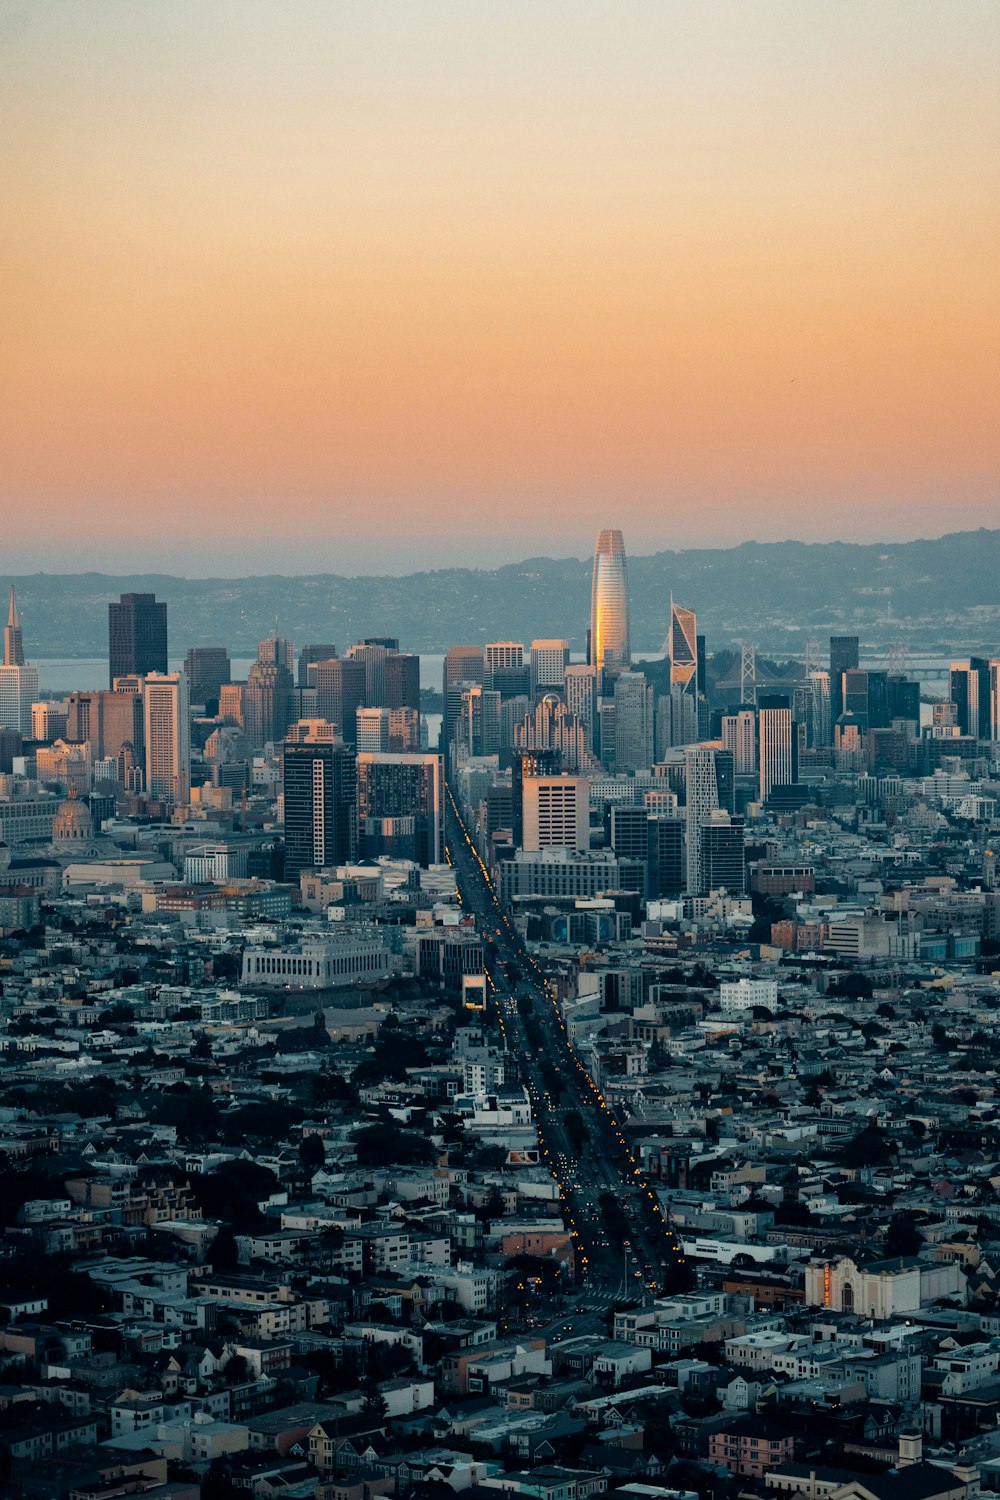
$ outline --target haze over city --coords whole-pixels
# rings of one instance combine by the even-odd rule
[[[198,3],[7,4],[0,29],[4,76],[0,141],[8,212],[0,248],[0,440],[4,537],[23,570],[156,566],[184,573],[246,572],[248,543],[275,569],[398,572],[448,561],[491,565],[524,555],[512,538],[529,530],[536,551],[584,557],[610,509],[634,551],[787,537],[889,540],[990,523],[997,511],[997,280],[1000,11],[994,3],[801,3],[791,0],[608,4]]]

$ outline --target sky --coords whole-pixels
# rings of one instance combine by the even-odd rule
[[[554,554],[586,556],[598,526],[620,526],[632,553],[780,538],[890,540],[996,523],[1000,515],[999,4],[992,0],[174,0],[0,0],[0,544],[7,571],[146,568],[194,575],[270,571],[390,572]]]

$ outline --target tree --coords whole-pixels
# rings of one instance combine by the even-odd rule
[[[842,1148],[841,1158],[845,1166],[856,1168],[884,1166],[891,1161],[893,1153],[892,1146],[887,1136],[874,1122],[867,1125]]]
[[[310,1172],[314,1172],[320,1169],[325,1163],[325,1150],[322,1138],[313,1132],[302,1137],[298,1149],[299,1160],[304,1169]]]
[[[415,1132],[405,1130],[394,1124],[376,1124],[361,1127],[353,1132],[351,1137],[356,1147],[358,1164],[362,1166],[378,1166],[423,1164],[431,1160],[433,1152],[431,1142],[425,1137]]]

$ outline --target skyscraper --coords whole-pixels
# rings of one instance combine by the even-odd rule
[[[362,851],[368,859],[390,854],[413,859],[423,866],[443,863],[444,857],[443,786],[443,760],[440,754],[359,753],[357,765],[359,823]]]
[[[355,751],[341,741],[326,738],[325,726],[319,725],[316,730],[295,741],[286,740],[283,747],[283,792],[285,835],[285,871],[288,878],[296,879],[302,870],[346,863],[355,858],[357,843],[357,769]]]
[[[593,565],[590,628],[590,663],[596,667],[600,677],[628,669],[631,664],[629,630],[629,607],[626,557],[622,534],[619,530],[603,529],[598,532]]]
[[[315,672],[310,676],[310,667],[314,667],[317,662],[334,659],[337,655],[336,645],[332,644],[311,644],[303,646],[300,651],[298,659],[298,665],[297,686],[301,688],[315,685]]]
[[[559,847],[586,853],[590,847],[589,818],[589,780],[585,777],[560,775],[527,777],[522,780],[523,850],[536,853],[543,849]]]
[[[419,712],[420,704],[420,655],[405,653],[390,653],[384,662],[384,706],[390,710],[410,709]]]
[[[115,678],[132,674],[145,675],[152,672],[163,674],[168,673],[167,628],[167,603],[157,601],[154,594],[121,594],[119,602],[109,602],[109,662],[110,684],[113,688]]]
[[[654,695],[652,686],[641,673],[622,672],[614,680],[615,729],[615,769],[617,773],[648,770],[653,761],[654,741]]]
[[[217,703],[221,687],[231,682],[231,663],[226,647],[200,647],[188,649],[185,660],[185,672],[188,678],[191,703],[203,705],[213,700]]]
[[[282,739],[292,719],[294,682],[292,670],[293,656],[292,643],[275,635],[258,642],[258,659],[249,670],[243,696],[243,722],[250,750],[258,751],[269,742],[276,743]]]
[[[718,793],[714,751],[709,748],[700,747],[687,750],[685,756],[686,889],[691,896],[703,893],[704,887],[702,828],[708,824],[718,807]]]
[[[169,674],[147,673],[143,687],[143,694],[146,789],[152,795],[185,807],[189,799],[191,766],[190,711],[187,679],[183,671]]]
[[[447,756],[454,733],[455,724],[462,711],[462,700],[465,689],[473,685],[483,685],[485,677],[485,658],[483,648],[478,646],[455,645],[448,648],[443,662],[443,714],[440,738],[441,749]]]
[[[539,639],[532,641],[530,649],[530,689],[533,694],[554,689],[560,691],[563,687],[565,670],[569,664],[569,642],[564,639]]]
[[[316,664],[317,711],[320,717],[335,725],[346,743],[356,744],[356,713],[358,708],[365,705],[367,672],[364,660],[336,658]]]
[[[671,732],[673,745],[678,746],[698,742],[699,736],[698,704],[699,700],[698,643],[695,612],[675,604],[671,599],[668,646],[671,698]]]
[[[22,632],[17,607],[15,590],[13,585],[10,590],[7,622],[4,632],[4,643],[3,666],[25,666]]]
[[[484,649],[485,659],[484,684],[488,689],[499,692],[504,700],[530,692],[530,672],[524,660],[524,647],[522,642],[503,641],[487,643]]]
[[[25,665],[22,634],[14,591],[11,587],[7,623],[4,632],[3,663],[0,667],[0,730],[9,730],[21,735],[22,739],[30,739],[32,732],[32,705],[38,696],[39,686],[37,668]]]
[[[564,674],[564,693],[567,708],[585,728],[588,736],[588,749],[597,753],[597,713],[598,679],[596,667],[576,663],[567,667]]]
[[[721,723],[723,747],[733,753],[735,774],[741,775],[753,774],[756,770],[756,737],[755,716],[751,708],[741,708],[735,714],[723,716]]]
[[[787,697],[779,696],[760,697],[758,705],[759,785],[760,801],[765,802],[775,786],[789,786],[797,780],[796,748],[792,710]]]
[[[843,672],[856,669],[859,664],[859,638],[855,636],[830,636],[830,706],[831,728],[835,725],[844,709],[843,698]]]

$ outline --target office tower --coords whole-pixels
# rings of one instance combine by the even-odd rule
[[[602,697],[598,699],[598,747],[601,760],[609,769],[614,767],[616,748],[616,710],[614,698]]]
[[[522,780],[522,816],[523,820],[522,847],[526,852],[536,852],[548,848],[566,848],[585,853],[590,849],[589,796],[590,783],[587,777],[557,775],[527,777]]]
[[[23,740],[31,739],[32,729],[32,707],[39,695],[39,682],[37,669],[25,664],[22,634],[13,587],[10,594],[7,624],[4,631],[4,652],[3,663],[0,667],[0,730],[6,729],[19,734]]]
[[[901,675],[893,675],[888,678],[889,715],[891,725],[895,720],[908,720],[917,727],[920,723],[920,684]]]
[[[390,710],[412,710],[420,713],[420,655],[408,653],[390,653],[384,661],[384,692],[383,705]]]
[[[357,768],[355,751],[341,740],[327,739],[328,727],[324,723],[307,730],[303,738],[283,743],[282,774],[285,838],[285,878],[296,880],[303,870],[350,863],[357,853]]]
[[[841,714],[849,715],[856,722],[863,732],[867,727],[868,701],[868,673],[864,669],[846,669],[841,676],[842,698]]]
[[[710,821],[712,813],[718,809],[718,794],[714,751],[706,748],[689,748],[685,754],[686,889],[690,895],[703,894],[703,847],[700,830]]]
[[[546,695],[527,711],[519,722],[513,725],[511,747],[516,751],[558,751],[562,770],[569,771],[588,769],[593,763],[589,731],[563,703],[553,695]],[[501,734],[503,729],[503,712],[507,705],[501,707]]]
[[[473,685],[483,685],[485,677],[485,655],[481,646],[450,646],[445,655],[443,666],[443,713],[440,743],[442,750],[447,754],[454,735],[454,726],[462,710],[462,696],[465,689]]]
[[[615,731],[615,769],[617,773],[648,770],[653,761],[654,743],[654,697],[652,685],[639,673],[623,672],[614,679]]]
[[[684,892],[686,879],[685,843],[684,839],[685,819],[674,814],[650,816],[648,820],[648,868],[647,893],[651,899],[674,899]]]
[[[588,749],[595,754],[597,750],[597,725],[598,675],[595,667],[588,665],[569,665],[564,671],[564,695],[567,708],[584,727],[588,741]]]
[[[441,754],[403,754],[359,752],[357,762],[359,825],[362,853],[371,860],[383,854],[412,859],[424,867],[444,862],[444,823],[443,818],[444,766]]]
[[[334,658],[315,665],[316,677],[317,707],[319,717],[335,725],[346,743],[354,745],[356,738],[356,716],[358,708],[365,706],[366,680],[365,661],[349,658]]]
[[[211,702],[218,703],[221,686],[231,683],[231,662],[226,647],[189,648],[185,660],[185,672],[188,678],[191,703],[204,706]]]
[[[356,730],[355,741],[359,752],[374,753],[389,751],[389,710],[379,707],[361,707],[356,710]]]
[[[669,692],[656,697],[654,709],[654,760],[661,763],[672,745],[672,708]]]
[[[421,724],[419,710],[410,707],[388,708],[388,751],[395,753],[412,753],[419,752],[421,748]]]
[[[389,647],[380,640],[365,640],[349,648],[346,654],[347,659],[363,663],[365,668],[365,686],[364,701],[367,706],[380,707],[385,705],[385,666],[392,653]]]
[[[224,723],[230,723],[242,727],[244,719],[244,691],[246,684],[242,683],[232,683],[223,685],[220,689],[218,712]]]
[[[721,809],[712,813],[708,822],[701,826],[701,876],[704,894],[722,889],[730,895],[743,895],[746,885],[744,820],[733,816]]]
[[[532,695],[553,690],[562,692],[565,672],[569,664],[569,644],[567,640],[557,639],[533,640],[530,649],[530,690]]]
[[[154,594],[127,593],[120,596],[119,602],[109,602],[109,679],[112,687],[116,678],[132,674],[143,675],[154,672],[162,675],[168,673],[167,628],[167,604],[157,601]]]
[[[147,673],[144,684],[143,695],[146,788],[151,796],[170,801],[179,806],[187,805],[190,789],[191,757],[189,693],[186,676],[182,671],[169,674]]]
[[[243,725],[251,751],[258,752],[268,743],[276,743],[282,739],[292,718],[293,677],[291,667],[291,643],[275,636],[259,642],[257,659],[249,670],[243,693]],[[222,692],[220,688],[220,710]]]
[[[601,679],[629,668],[631,664],[629,632],[629,607],[626,557],[622,534],[619,530],[603,529],[598,532],[593,563],[589,655],[590,664],[595,666]]]
[[[809,674],[808,685],[810,692],[810,702],[809,706],[811,742],[814,746],[829,746],[832,738],[831,725],[830,674],[824,671],[816,671]]]
[[[64,700],[44,700],[32,703],[32,725],[31,738],[36,742],[42,743],[51,742],[58,738],[76,739],[80,737],[68,735],[68,703]]]
[[[525,781],[535,776],[557,776],[562,772],[561,755],[555,750],[533,750],[513,753],[511,765],[511,784],[512,832],[514,845],[520,846],[523,838],[523,811],[524,801],[523,786]]]
[[[294,669],[294,647],[291,641],[277,636],[276,629],[272,636],[259,641],[257,660],[263,664],[280,666],[292,676]]]
[[[671,599],[668,646],[671,705],[671,730],[672,744],[678,746],[696,743],[699,738],[699,708],[698,650],[695,612],[675,604]]]
[[[831,726],[835,725],[844,709],[843,694],[843,672],[857,669],[859,664],[859,638],[855,636],[830,636],[830,708]]]
[[[719,808],[732,814],[736,811],[735,759],[733,753],[717,743],[714,747],[717,797]]]
[[[756,751],[756,728],[754,712],[748,708],[739,708],[735,714],[723,716],[721,726],[723,747],[733,754],[735,775],[751,775],[757,770]]]
[[[950,698],[956,707],[956,720],[961,734],[985,739],[991,737],[990,728],[991,723],[990,700],[991,685],[990,662],[979,658],[971,658],[968,663],[955,662],[950,665]]]
[[[140,752],[143,745],[143,692],[99,691],[71,693],[67,700],[66,733],[70,740],[76,742],[89,741],[95,760],[117,757],[127,743]]]
[[[524,659],[524,646],[521,642],[504,641],[487,643],[484,649],[484,685],[490,690],[499,692],[502,700],[527,695],[531,692],[530,668]]]
[[[477,684],[471,684],[463,688],[459,715],[454,721],[453,742],[457,759],[498,755],[500,748],[500,694],[490,691]]]
[[[869,730],[889,728],[891,722],[889,683],[888,673],[883,670],[871,670],[867,671],[867,703],[866,708],[867,726]]]
[[[7,623],[4,630],[3,666],[22,668],[25,664],[22,632],[17,607],[15,590],[13,585],[10,590]]]
[[[315,673],[310,677],[309,668],[319,662],[334,659],[337,655],[337,647],[333,644],[310,644],[302,647],[298,656],[297,686],[303,688],[315,685]]]
[[[796,737],[793,732],[793,715],[788,699],[782,696],[762,696],[758,702],[758,733],[759,795],[762,802],[766,801],[774,787],[792,785],[797,779]]]
[[[607,811],[608,833],[610,845],[620,862],[625,860],[643,867],[642,893],[645,897],[649,889],[650,840],[649,833],[649,816],[645,807],[621,804],[611,804]]]

